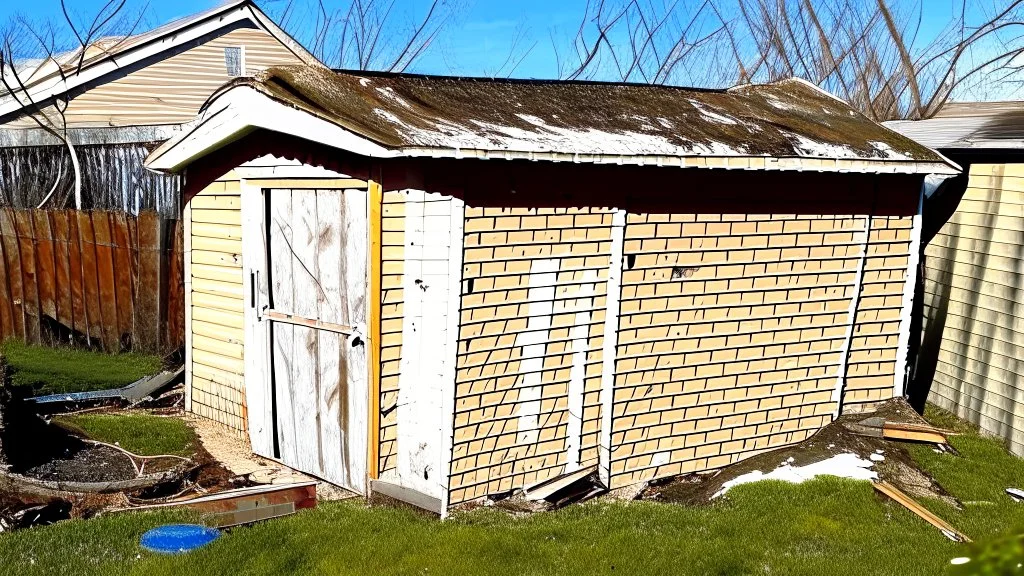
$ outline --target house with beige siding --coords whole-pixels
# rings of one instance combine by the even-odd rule
[[[5,79],[13,93],[0,86],[0,154],[4,167],[0,172],[1,201],[20,207],[36,207],[49,195],[51,200],[67,201],[73,181],[72,168],[67,148],[39,124],[66,135],[75,148],[83,176],[83,208],[124,209],[135,214],[139,209],[156,209],[168,217],[177,217],[180,206],[179,182],[174,178],[159,178],[143,169],[142,160],[155,145],[178,133],[181,125],[193,119],[209,96],[221,85],[234,78],[253,75],[270,66],[294,64],[320,65],[318,61],[248,0],[236,0],[134,36],[98,39],[85,48],[35,62],[19,64],[17,77],[7,68]],[[74,198],[66,205],[74,208]]]
[[[607,489],[712,469],[804,439],[843,413],[861,411],[904,392],[922,198],[924,178],[954,176],[960,169],[934,151],[868,120],[847,104],[799,80],[715,90],[582,82],[500,80],[332,71],[283,66],[225,85],[211,98],[189,130],[156,149],[146,161],[149,169],[185,175],[189,250],[188,409],[223,420],[248,435],[255,452],[363,494],[381,491],[437,512],[550,482],[591,476]]]
[[[955,180],[955,185],[940,189],[926,200],[924,218],[922,341],[916,365],[913,393],[922,403],[926,399],[979,426],[982,431],[1004,439],[1013,453],[1024,457],[1024,321],[1021,317],[1024,295],[1021,290],[1024,273],[1024,129],[1024,102],[968,102],[947,104],[933,120],[890,123],[893,128],[918,141],[938,149],[964,167],[965,176]]]

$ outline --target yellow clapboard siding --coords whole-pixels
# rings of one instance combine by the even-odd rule
[[[202,223],[225,224],[235,226],[241,226],[241,214],[239,211],[223,210],[193,209],[191,212],[193,223]]]
[[[242,243],[240,239],[221,239],[197,236],[193,234],[192,243],[193,254],[198,251],[217,252],[234,255],[241,255]]]
[[[205,264],[192,264],[191,269],[192,279],[203,279],[242,285],[243,280],[242,275],[242,271],[240,267],[229,267]]]
[[[244,331],[239,328],[235,328],[224,326],[219,324],[200,321],[193,319],[192,330],[193,334],[199,335],[215,339],[232,344],[242,344],[244,339]]]
[[[200,278],[194,278],[192,284],[192,288],[195,293],[200,293],[226,297],[236,299],[241,301],[244,298],[242,292],[243,288],[241,284],[216,281]]]
[[[224,224],[198,223],[192,224],[192,235],[196,237],[200,237],[231,240],[241,240],[242,236],[242,227]]]
[[[193,249],[191,253],[191,262],[194,264],[204,264],[227,267],[236,268],[241,266],[241,253],[237,253],[215,252]]]
[[[197,306],[193,303],[192,317],[194,321],[202,321],[227,327],[241,329],[244,325],[242,314],[235,311],[225,310],[209,307]]]
[[[219,355],[224,358],[241,361],[242,359],[242,347],[241,343],[233,343],[219,339],[205,336],[197,332],[193,332],[193,346],[195,350],[202,350]]]
[[[217,351],[210,351],[194,347],[193,352],[193,361],[196,365],[200,364],[242,376],[244,373],[244,365],[241,359],[237,359],[226,356]]]
[[[234,373],[217,366],[211,366],[201,363],[196,363],[193,367],[194,374],[209,382],[222,386],[238,390],[244,390],[244,376],[240,373]],[[205,356],[203,360],[215,359],[215,357]]]

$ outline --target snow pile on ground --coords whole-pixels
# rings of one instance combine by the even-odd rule
[[[860,458],[857,454],[843,453],[827,459],[804,466],[792,466],[792,458],[783,463],[773,471],[766,473],[756,470],[733,479],[723,484],[719,491],[714,494],[713,498],[717,498],[736,486],[766,480],[779,480],[798,484],[821,475],[828,475],[858,480],[877,480],[877,472],[870,470],[874,462]]]

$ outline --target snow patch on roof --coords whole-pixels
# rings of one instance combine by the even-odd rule
[[[874,465],[872,461],[863,459],[853,453],[844,453],[832,457],[828,459],[803,466],[792,466],[790,461],[786,461],[773,471],[766,473],[756,470],[733,479],[723,484],[720,490],[714,494],[713,498],[719,497],[735,486],[767,480],[778,480],[798,484],[822,475],[827,475],[850,479],[872,481],[878,478],[877,473],[869,469]]]
[[[718,113],[704,106],[695,100],[689,98],[688,102],[702,114],[702,116],[711,121],[731,125],[735,125],[739,122],[735,118]]]

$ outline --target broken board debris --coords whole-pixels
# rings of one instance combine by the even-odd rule
[[[956,542],[971,542],[971,539],[937,516],[929,511],[896,487],[884,481],[878,481],[873,483],[875,490],[892,499],[940,530],[948,538]]]
[[[211,525],[220,528],[225,528],[290,515],[302,509],[314,508],[316,504],[316,481],[298,483],[241,488],[190,499],[123,509],[121,511],[132,511],[174,508],[183,508],[193,510],[206,516]]]
[[[184,373],[184,366],[175,371],[166,371],[153,376],[148,376],[121,388],[95,391],[70,393],[62,393],[28,398],[27,401],[40,405],[86,404],[94,404],[117,401],[124,401],[130,404],[134,404],[154,395],[167,388],[183,381]]]
[[[913,441],[938,444],[943,445],[948,443],[948,437],[957,434],[953,431],[946,430],[926,425],[888,421],[879,417],[872,417],[859,422],[844,425],[853,433],[866,436],[878,437],[887,439]]]

